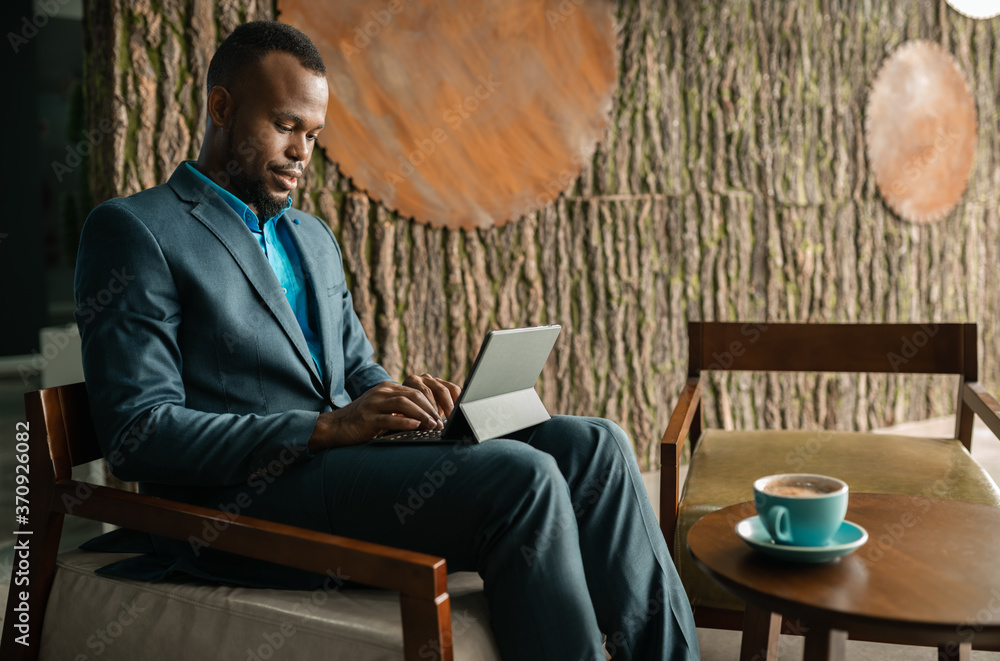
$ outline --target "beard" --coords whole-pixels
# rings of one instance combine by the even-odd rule
[[[289,194],[277,196],[266,189],[264,175],[254,178],[244,172],[234,179],[234,183],[244,191],[247,198],[245,202],[256,210],[259,222],[263,224],[266,220],[278,215],[286,209],[288,202]]]
[[[233,187],[240,193],[237,197],[254,210],[261,228],[266,220],[278,215],[286,209],[290,195],[286,193],[277,195],[268,190],[265,179],[267,172],[266,167],[257,167],[256,163],[249,160],[240,159],[233,144],[233,136],[231,132],[226,138],[226,161],[232,163],[236,163],[240,165],[238,172],[232,175],[230,180]]]

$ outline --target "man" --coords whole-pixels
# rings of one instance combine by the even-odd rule
[[[483,577],[497,643],[505,659],[604,659],[600,633],[606,634],[616,659],[693,659],[699,656],[691,612],[648,501],[627,437],[609,421],[561,416],[512,436],[472,446],[377,446],[366,443],[384,431],[436,428],[451,411],[459,387],[426,374],[396,383],[372,358],[373,351],[354,312],[336,240],[322,220],[291,208],[290,199],[324,124],[328,90],[322,58],[305,35],[278,22],[255,22],[238,27],[214,55],[208,74],[208,128],[198,161],[179,164],[167,184],[101,205],[89,216],[81,238],[75,289],[92,412],[105,453],[117,477],[140,482],[145,492],[212,507],[251,500],[240,513],[446,557],[450,570],[475,570]],[[416,502],[407,497],[438,473],[433,494]]]

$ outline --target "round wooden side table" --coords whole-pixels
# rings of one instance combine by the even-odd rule
[[[731,506],[705,516],[690,529],[687,546],[698,564],[723,587],[747,603],[740,660],[775,659],[782,615],[796,622],[806,636],[804,659],[843,659],[847,635],[883,642],[938,646],[941,659],[968,659],[973,641],[977,648],[1000,649],[1000,508],[924,497],[851,493],[847,519],[866,528],[870,540],[852,554],[824,564],[803,564],[777,560],[754,550],[735,534],[736,523],[756,513],[752,501]]]

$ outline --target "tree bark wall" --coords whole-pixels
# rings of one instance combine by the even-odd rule
[[[957,14],[941,0],[680,1],[620,0],[614,7],[620,26],[620,83],[609,129],[594,158],[565,195],[545,209],[496,231],[436,231],[397,217],[353,188],[336,167],[336,145],[324,145],[301,187],[297,206],[325,218],[342,244],[356,308],[383,364],[393,375],[429,371],[460,381],[488,328],[559,322],[565,328],[540,384],[551,411],[610,417],[630,432],[642,464],[651,460],[685,375],[687,320],[902,322],[978,321],[981,380],[995,393],[1000,380],[997,352],[1000,152],[1000,19],[974,21]],[[86,3],[88,124],[93,129],[109,117],[115,127],[91,157],[91,184],[96,202],[164,182],[180,159],[195,158],[204,132],[205,73],[217,43],[241,21],[274,16],[269,0],[93,0]],[[979,143],[970,187],[959,206],[939,224],[919,227],[900,220],[882,203],[865,160],[864,107],[869,87],[883,59],[904,41],[920,38],[937,41],[954,54],[968,79],[978,107]],[[774,375],[723,377],[709,395],[706,417],[710,425],[745,427],[820,427],[863,429],[952,412],[955,380],[937,377]]]

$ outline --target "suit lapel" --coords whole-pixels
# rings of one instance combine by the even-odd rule
[[[321,359],[323,363],[323,383],[328,393],[332,389],[333,372],[336,368],[331,362],[330,342],[335,341],[331,336],[333,325],[333,315],[340,312],[332,308],[331,293],[335,287],[330,279],[330,263],[324,259],[326,256],[333,257],[331,251],[317,251],[315,246],[305,245],[306,241],[299,224],[291,221],[287,213],[278,220],[286,227],[297,252],[305,281],[308,301],[315,306],[317,330],[323,350]]]
[[[274,272],[256,239],[235,212],[216,194],[190,172],[185,164],[181,163],[172,175],[168,183],[181,198],[195,204],[191,214],[214,234],[224,246],[243,271],[251,284],[283,329],[288,339],[295,347],[300,357],[309,367],[317,386],[321,386],[320,378],[301,330]]]

